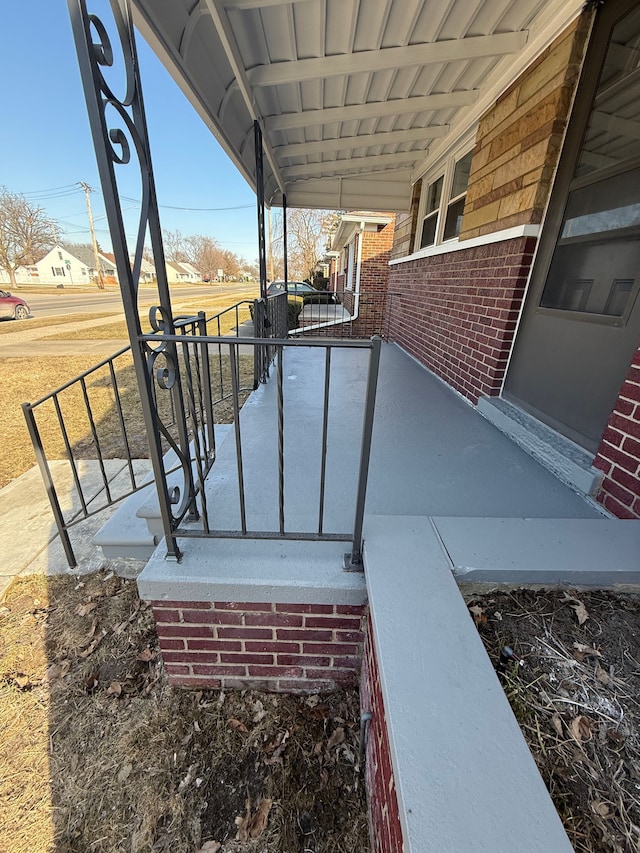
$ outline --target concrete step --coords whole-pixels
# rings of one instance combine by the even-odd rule
[[[164,533],[161,522],[157,495],[153,481],[153,475],[149,475],[144,482],[150,484],[125,499],[93,538],[93,543],[101,548],[105,556],[110,559],[124,557],[147,560],[151,557]],[[219,448],[231,429],[231,425],[222,424],[215,427],[217,447]],[[177,464],[177,455],[170,449],[163,458],[165,470],[169,470]],[[181,481],[180,472],[176,471],[167,478],[170,486],[179,485]]]
[[[534,458],[555,474],[560,480],[585,496],[595,496],[602,481],[603,473],[592,466],[593,455],[523,410],[513,405],[502,398],[483,397],[478,400],[477,410],[488,420]]]
[[[125,499],[121,506],[116,510],[93,538],[93,544],[98,546],[102,549],[104,556],[110,559],[123,557],[147,560],[151,557],[159,541],[157,537],[150,532],[144,520],[139,518],[136,514],[138,507],[148,499],[150,491],[154,489],[153,481],[149,479],[149,485]]]
[[[161,518],[160,509],[157,493],[153,490],[146,493],[145,499],[136,508],[136,516],[145,526],[151,536],[155,537],[158,542],[165,536]],[[215,424],[216,448],[217,454],[226,439],[233,429],[233,424]],[[168,475],[167,482],[169,489],[177,486],[182,488],[183,480],[181,471],[177,470]],[[174,467],[178,458],[170,451],[165,457],[165,471]]]
[[[524,853],[569,853],[573,850],[454,578],[448,556],[429,518],[369,516],[366,520],[364,556],[372,629],[400,822],[405,852],[450,851],[457,853],[495,853],[502,850]]]

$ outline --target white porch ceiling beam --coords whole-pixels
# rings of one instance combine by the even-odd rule
[[[296,5],[305,2],[312,2],[312,0],[223,0],[222,4],[226,10],[231,11],[236,9],[240,10],[257,9],[282,5],[288,5],[294,1]]]
[[[466,106],[474,102],[479,95],[475,90],[454,92],[408,98],[400,98],[384,102],[378,101],[370,103],[284,114],[264,117],[265,127],[269,132],[294,128],[307,127],[351,120],[356,120],[408,113],[418,113]]]
[[[246,107],[252,120],[260,119],[254,102],[251,90],[246,77],[246,72],[226,14],[220,11],[215,0],[204,0],[215,28],[222,43],[226,57],[230,65]],[[277,182],[282,190],[284,183],[280,170],[266,138],[263,138],[263,149]]]
[[[400,152],[392,154],[353,158],[287,167],[282,169],[283,176],[287,179],[294,178],[301,178],[320,175],[332,176],[351,173],[355,170],[389,167],[403,163],[413,163],[419,161],[426,155],[427,151],[417,151],[413,152]]]
[[[424,44],[374,50],[293,61],[287,61],[257,66],[247,71],[248,82],[253,86],[271,86],[313,79],[322,79],[334,76],[350,75],[436,63],[441,63],[490,56],[499,56],[517,52],[525,46],[529,31],[516,32],[449,40]]]
[[[594,111],[592,115],[592,127],[602,131],[608,131],[619,136],[633,139],[640,140],[640,123],[627,119],[600,111]]]
[[[448,124],[430,127],[370,134],[302,143],[291,144],[273,147],[274,154],[280,158],[288,158],[356,148],[415,142],[419,142],[444,136],[449,130]]]

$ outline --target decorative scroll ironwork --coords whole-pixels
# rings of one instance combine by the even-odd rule
[[[87,9],[87,0],[68,0],[68,4],[114,252],[137,379],[139,387],[169,556],[179,560],[180,554],[173,532],[184,517],[197,518],[196,489],[191,463],[185,398],[178,368],[178,351],[174,340],[153,345],[143,340],[138,308],[138,284],[147,234],[151,244],[155,263],[159,305],[150,312],[150,325],[154,333],[175,334],[159,217],[129,0],[108,0],[118,39],[112,39],[103,20]],[[130,252],[125,229],[116,170],[137,162],[142,196],[134,250]],[[162,462],[162,438],[175,451],[181,471],[182,485],[169,492]],[[158,393],[169,393],[176,424],[176,438],[164,422],[158,407]],[[114,46],[124,69],[124,84],[118,93],[108,79],[114,72],[116,57]],[[210,410],[204,414],[204,419],[192,418],[191,437],[205,426],[202,421],[213,418]]]

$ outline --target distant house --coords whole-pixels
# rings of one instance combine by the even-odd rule
[[[357,211],[342,214],[331,243],[331,250],[325,258],[329,265],[329,287],[348,311],[353,331],[358,334],[382,334],[389,277],[389,262],[394,236],[395,214],[374,212]]]
[[[29,265],[27,266],[20,266],[15,271],[15,278],[16,284],[38,284],[40,280],[37,266],[33,265]],[[0,268],[0,284],[5,285],[11,285],[11,280],[9,274],[4,270]]]
[[[66,246],[58,244],[45,255],[35,266],[38,273],[38,282],[45,284],[51,283],[60,286],[72,286],[95,285],[97,276],[97,270],[92,247],[80,245]],[[100,270],[105,283],[113,284],[118,282],[115,263],[103,254],[99,254]]]
[[[191,280],[191,273],[184,268],[183,264],[173,261],[166,261],[166,269],[168,282],[171,283],[186,282]]]
[[[198,270],[189,262],[182,262],[178,265],[189,275],[189,280],[198,282],[202,281],[202,273]]]

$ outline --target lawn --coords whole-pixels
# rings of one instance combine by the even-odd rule
[[[4,761],[0,782],[0,850],[16,853],[140,853],[206,853],[365,853],[369,849],[363,779],[358,771],[359,705],[356,691],[321,696],[297,697],[253,692],[187,691],[170,688],[159,655],[151,611],[137,596],[135,582],[102,573],[82,577],[34,577],[17,580],[0,609],[0,751]]]
[[[0,434],[4,438],[0,445],[0,489],[36,463],[20,404],[24,402],[32,403],[93,366],[99,359],[95,356],[37,357],[37,341],[32,344],[34,356],[8,357],[0,359],[3,377],[0,387]],[[114,394],[108,368],[104,366],[87,379],[87,390],[102,452],[105,458],[124,458],[126,452],[114,403]],[[115,365],[116,378],[123,403],[131,454],[135,458],[148,458],[148,450],[144,433],[141,409],[130,354],[124,354]],[[76,458],[96,458],[96,450],[80,385],[61,393],[59,400]],[[65,458],[65,443],[57,423],[53,403],[49,402],[38,409],[38,423],[47,459]],[[41,340],[95,340],[128,339],[124,319],[100,326],[89,325],[88,329],[62,331]],[[209,294],[181,302],[175,298],[177,315],[204,310],[209,318],[221,311],[237,296]],[[227,355],[219,361],[212,356],[213,394],[215,399],[226,397],[230,391],[230,375]],[[27,321],[23,324],[6,324],[13,332],[55,324],[59,326],[73,321],[103,318],[106,314],[76,315]],[[249,318],[248,305],[243,305],[239,311],[225,312],[219,320],[209,322],[209,334],[228,334],[237,323]],[[253,384],[253,358],[243,355],[240,359],[241,385],[248,389]],[[218,422],[231,422],[232,406],[227,399],[216,407],[215,415]],[[253,296],[255,288],[249,288],[241,296]],[[168,414],[168,403],[162,400],[164,414]],[[0,323],[0,333],[6,325]]]

